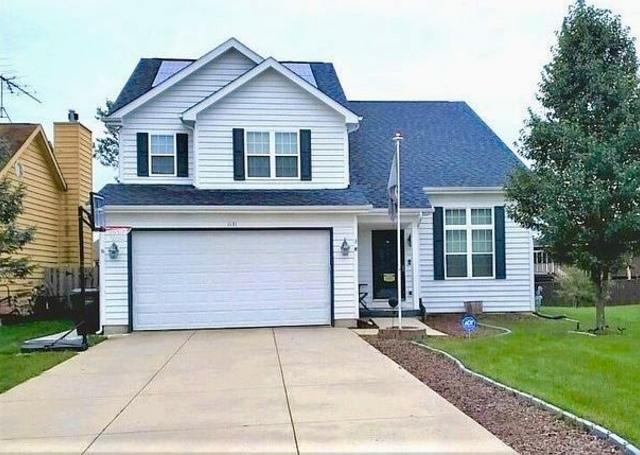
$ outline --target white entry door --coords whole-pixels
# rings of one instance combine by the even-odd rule
[[[331,277],[329,233],[325,230],[193,230],[177,231],[134,231],[132,235],[133,329],[140,330],[307,325],[322,325],[331,323]]]

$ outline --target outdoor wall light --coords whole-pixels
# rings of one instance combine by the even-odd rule
[[[349,255],[350,247],[345,237],[341,245],[341,251],[343,256],[347,256]]]
[[[119,249],[116,243],[114,241],[108,249],[109,258],[113,260],[117,259],[119,254]]]
[[[410,248],[412,245],[412,237],[410,233],[407,238],[407,243]]]

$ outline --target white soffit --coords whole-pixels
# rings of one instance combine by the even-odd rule
[[[152,87],[156,86],[163,82],[174,74],[181,70],[192,63],[192,60],[164,60],[161,64],[153,82]]]
[[[317,84],[311,68],[310,64],[306,63],[283,63],[283,65],[311,84],[317,88]]]

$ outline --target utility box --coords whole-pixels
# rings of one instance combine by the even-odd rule
[[[78,335],[96,334],[99,330],[99,293],[98,289],[93,288],[85,290],[85,300],[83,303],[80,289],[73,289],[70,294],[70,300],[74,322],[77,327]]]
[[[465,313],[475,315],[479,315],[483,313],[483,301],[465,301],[464,304],[465,309]]]

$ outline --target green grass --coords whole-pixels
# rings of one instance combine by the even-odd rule
[[[640,440],[640,305],[607,307],[607,323],[612,328],[611,334],[595,337],[568,333],[575,328],[575,322],[547,320],[537,318],[488,315],[482,318],[482,322],[507,327],[513,331],[511,335],[470,339],[454,338],[443,339],[429,338],[427,344],[444,350],[456,356],[468,367],[506,384],[530,393],[578,415],[601,424],[638,445]],[[594,308],[555,308],[543,309],[546,314],[563,314],[580,321],[583,329],[594,327]],[[617,327],[626,327],[624,334],[617,334]]]
[[[52,321],[38,321],[6,326],[0,326],[0,393],[30,378],[38,375],[44,371],[76,354],[68,351],[58,352],[20,353],[20,347],[23,341],[32,338],[46,335],[69,329],[73,326],[70,321],[56,320]]]

